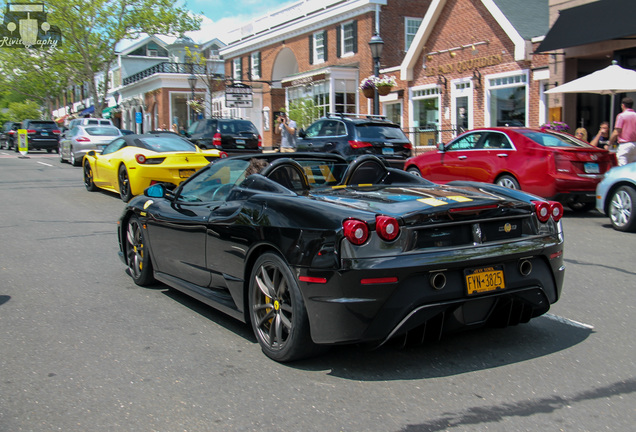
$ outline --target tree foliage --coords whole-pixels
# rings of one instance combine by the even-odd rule
[[[193,16],[175,0],[47,0],[45,5],[48,15],[47,20],[61,30],[63,40],[62,45],[55,49],[32,50],[20,49],[4,50],[0,55],[4,71],[14,68],[13,73],[8,73],[0,82],[0,88],[12,87],[26,96],[44,102],[60,96],[65,88],[72,84],[81,85],[88,82],[88,93],[95,103],[95,114],[99,116],[105,104],[107,95],[113,83],[108,82],[108,73],[116,59],[116,49],[119,43],[126,39],[134,40],[144,34],[176,35],[199,29],[200,19]]]
[[[289,105],[289,117],[295,121],[296,121],[298,128],[304,128],[308,126],[320,117],[321,112],[320,107],[317,107],[313,99],[309,97],[306,97],[298,100],[291,101]]]

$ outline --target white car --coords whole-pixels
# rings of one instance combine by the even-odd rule
[[[614,229],[621,231],[636,232],[636,161],[623,166],[615,167],[608,171],[601,182],[597,185],[596,194],[596,209],[609,217]]]
[[[122,135],[121,131],[116,127],[108,125],[86,125],[84,126],[76,126],[66,132],[62,138],[60,138],[58,153],[60,158],[60,162],[64,162],[68,160],[73,166],[77,166],[81,165],[83,157],[88,151],[93,150],[101,152],[103,148],[116,138]]]

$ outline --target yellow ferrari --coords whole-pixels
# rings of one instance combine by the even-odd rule
[[[170,184],[176,186],[200,169],[219,157],[226,157],[227,153],[217,150],[202,150],[191,142],[175,134],[168,133],[158,134],[126,135],[116,139],[104,147],[102,151],[90,151],[83,157],[83,171],[85,187],[89,191],[95,191],[99,188],[119,193],[124,202],[129,201],[133,196],[141,194],[149,186],[156,183]]]

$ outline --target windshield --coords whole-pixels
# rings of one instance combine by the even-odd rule
[[[196,151],[196,147],[191,143],[175,135],[163,134],[159,136],[138,137],[140,138],[135,139],[136,143],[141,147],[157,152],[178,152],[183,151],[192,152]]]
[[[569,135],[563,133],[551,132],[545,131],[545,132],[525,130],[526,131],[518,131],[523,135],[529,138],[539,144],[546,147],[555,147],[578,148],[588,148],[592,146]]]
[[[180,200],[190,202],[205,202],[225,199],[233,187],[240,184],[252,174],[261,172],[270,165],[269,161],[263,158],[254,158],[250,159],[219,159],[206,168],[198,172],[182,185],[179,195]],[[294,158],[302,167],[310,188],[329,187],[339,184],[348,166],[346,163],[330,160]],[[285,186],[274,176],[269,178]]]
[[[121,135],[118,129],[114,127],[87,127],[85,129],[88,134],[92,136],[117,136]]]

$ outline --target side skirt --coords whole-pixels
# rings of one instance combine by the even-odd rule
[[[157,280],[194,298],[230,316],[246,323],[244,313],[237,309],[230,296],[219,294],[208,288],[204,288],[167,274],[155,271],[154,276]]]

